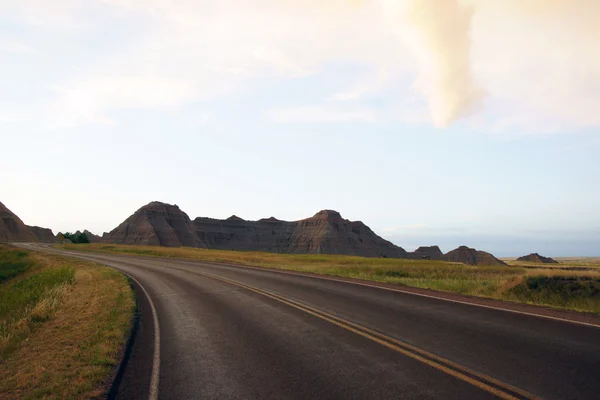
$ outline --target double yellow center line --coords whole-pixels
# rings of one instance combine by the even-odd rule
[[[181,271],[190,272],[233,285],[256,293],[285,304],[307,313],[380,344],[388,348],[427,365],[492,394],[501,399],[509,400],[540,399],[532,394],[486,375],[474,371],[468,368],[423,350],[404,342],[381,333],[301,303],[262,289],[223,277],[207,273],[181,269]]]

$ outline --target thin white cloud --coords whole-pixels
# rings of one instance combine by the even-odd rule
[[[206,112],[200,114],[193,122],[196,126],[204,128],[208,128],[217,132],[223,132],[225,129],[225,123],[217,117],[211,113]]]
[[[80,10],[87,4],[82,0],[54,0],[50,1],[42,0],[20,0],[16,1],[8,0],[0,0],[0,15],[5,14],[9,14],[14,22],[19,21],[27,25],[62,30],[80,28],[86,23],[75,14]],[[94,2],[90,2],[86,5],[94,5]]]
[[[34,48],[21,42],[12,40],[0,39],[0,51],[12,53],[34,53]]]
[[[320,107],[310,106],[302,107],[270,110],[266,112],[266,118],[274,122],[283,123],[348,123],[355,122],[376,123],[378,120],[376,113],[371,110],[362,109],[348,110],[338,109],[324,106]]]
[[[20,113],[0,112],[0,123],[11,123],[22,122],[26,121],[30,119],[30,116],[26,114]]]
[[[55,128],[76,125],[87,122],[109,124],[114,122],[103,112],[108,108],[142,108],[173,107],[193,98],[194,90],[186,82],[175,79],[155,76],[101,76],[87,81],[77,82],[71,86],[57,89],[62,93],[60,100],[52,105],[49,111],[51,116],[48,125]]]
[[[389,67],[383,66],[378,68],[374,76],[366,79],[347,90],[336,93],[330,97],[330,100],[339,101],[354,101],[359,100],[366,95],[379,92],[390,79]]]

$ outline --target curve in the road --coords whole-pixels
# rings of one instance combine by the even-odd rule
[[[148,299],[141,306],[141,328],[125,373],[122,393],[116,398],[147,398],[152,371],[161,398],[189,399],[204,398],[233,399],[320,399],[455,398],[468,399],[496,397],[508,399],[553,398],[570,399],[593,398],[600,392],[600,345],[594,316],[583,316],[578,322],[576,313],[556,313],[557,318],[452,300],[360,282],[274,270],[181,260],[83,252],[67,252],[33,246],[32,250],[43,250],[113,266],[134,278],[142,299]],[[157,369],[150,368],[153,352],[162,358],[154,360]],[[151,324],[153,317],[160,318],[160,326]],[[537,309],[528,305],[526,311]]]

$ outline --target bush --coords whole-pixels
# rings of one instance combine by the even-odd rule
[[[72,233],[68,232],[64,233],[59,233],[59,237],[61,235],[66,239],[70,240],[71,242],[76,244],[83,243],[90,243],[90,241],[86,233],[84,232],[77,231],[76,233]]]

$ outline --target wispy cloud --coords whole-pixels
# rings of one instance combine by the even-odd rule
[[[30,116],[26,114],[20,113],[0,112],[0,123],[13,123],[26,121],[30,119]]]
[[[334,94],[328,99],[332,101],[354,101],[359,100],[366,95],[369,94],[380,92],[382,88],[390,78],[390,73],[388,67],[383,66],[378,68],[374,76],[363,80],[349,89]]]
[[[280,109],[274,109],[267,111],[265,115],[269,120],[280,123],[345,123],[358,122],[375,123],[378,119],[376,113],[371,110],[363,109],[346,110],[342,109],[338,109],[326,106],[316,107],[309,106],[305,107]]]
[[[187,82],[168,77],[150,76],[101,76],[85,81],[77,82],[70,86],[57,88],[61,95],[59,100],[51,106],[48,126],[52,128],[76,125],[87,122],[109,124],[113,123],[104,111],[111,108],[140,108],[173,107],[193,98],[194,90]]]
[[[0,39],[0,51],[12,53],[30,53],[34,52],[34,48],[21,42],[12,40]]]

